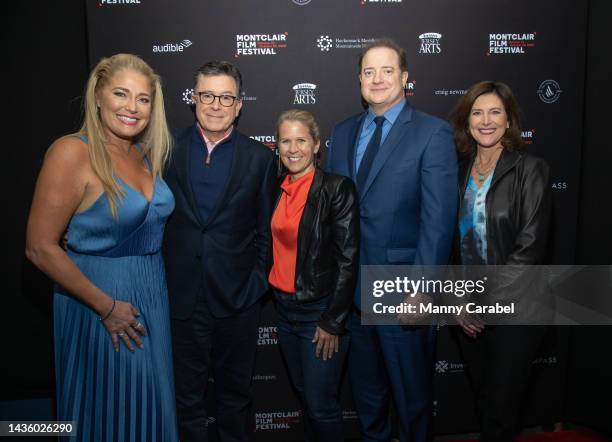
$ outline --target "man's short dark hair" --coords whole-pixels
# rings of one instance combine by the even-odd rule
[[[194,78],[194,86],[197,84],[199,76],[211,76],[226,75],[232,77],[236,82],[238,93],[238,98],[241,98],[242,88],[242,77],[240,72],[236,66],[229,62],[225,61],[214,60],[206,63],[199,67],[195,73]]]
[[[408,72],[407,64],[406,51],[394,40],[390,38],[384,38],[376,39],[364,47],[363,48],[359,56],[358,69],[359,67],[359,73],[361,73],[362,67],[362,62],[365,55],[368,51],[372,49],[381,47],[388,48],[396,52],[398,56],[399,62],[399,66],[402,72]]]

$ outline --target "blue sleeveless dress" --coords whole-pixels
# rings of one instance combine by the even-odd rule
[[[113,218],[106,196],[102,195],[85,211],[74,215],[69,224],[67,253],[77,266],[95,285],[115,299],[131,303],[140,313],[138,320],[147,328],[148,336],[142,338],[144,351],[135,346],[135,352],[131,353],[121,341],[118,354],[113,349],[110,336],[95,312],[74,298],[60,287],[56,286],[54,296],[54,333],[58,420],[76,421],[77,438],[65,438],[71,441],[178,441],[176,417],[168,298],[163,261],[160,253],[165,223],[174,208],[174,198],[168,186],[157,177],[151,202],[124,182],[119,181],[125,193],[117,208],[118,218]]]

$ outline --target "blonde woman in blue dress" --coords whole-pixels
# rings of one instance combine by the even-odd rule
[[[26,256],[55,282],[54,305],[55,362],[58,420],[76,421],[77,437],[69,440],[92,441],[178,441],[177,434],[167,291],[160,249],[165,222],[174,207],[174,197],[162,179],[162,171],[170,153],[171,141],[165,118],[160,79],[142,59],[130,54],[119,54],[101,60],[90,75],[85,95],[85,120],[79,132],[59,139],[50,147],[39,175],[28,222]],[[69,232],[66,251],[58,244],[66,228]]]

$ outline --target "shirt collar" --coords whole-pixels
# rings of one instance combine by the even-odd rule
[[[406,98],[402,98],[400,102],[393,106],[386,112],[383,115],[387,121],[393,125],[404,107],[406,102]],[[365,118],[365,127],[366,127],[373,122],[376,115],[371,109],[368,109],[368,112]]]
[[[232,133],[234,127],[235,126],[231,125],[224,134],[222,138],[216,141],[212,141],[206,136],[204,131],[198,121],[196,124],[198,129],[201,136],[204,141],[208,151],[212,151],[213,148],[224,141],[229,138]]]

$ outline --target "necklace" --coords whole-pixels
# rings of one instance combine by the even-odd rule
[[[497,161],[498,160],[494,160],[485,170],[480,169],[479,164],[481,162],[475,162],[474,165],[474,170],[476,171],[478,182],[482,184],[485,180],[489,173],[495,168]]]

